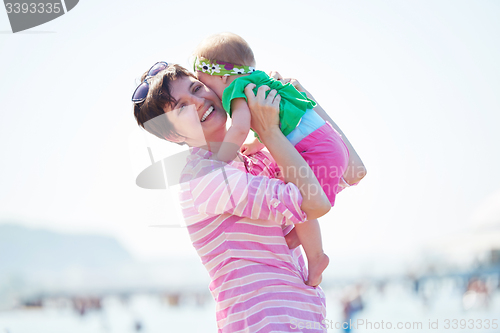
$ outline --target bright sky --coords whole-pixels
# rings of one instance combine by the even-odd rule
[[[23,33],[11,34],[7,14],[0,9],[0,98],[2,102],[0,129],[0,220],[71,232],[95,232],[113,235],[122,241],[133,254],[148,259],[164,256],[196,256],[184,228],[155,228],[150,225],[178,223],[169,191],[139,189],[135,184],[136,175],[150,163],[146,147],[151,146],[156,159],[168,156],[179,150],[177,146],[156,140],[140,131],[134,122],[130,97],[135,87],[135,80],[156,61],[165,60],[187,66],[191,51],[207,35],[223,31],[232,31],[244,37],[253,48],[259,70],[279,70],[283,75],[300,79],[343,130],[367,165],[368,175],[357,188],[348,189],[340,195],[334,208],[321,222],[326,252],[338,262],[364,258],[376,265],[378,259],[399,258],[421,252],[424,245],[456,233],[471,232],[477,225],[500,220],[499,130],[500,118],[500,2],[493,1],[290,1],[214,2],[190,1],[110,1],[82,0],[72,11],[56,20]]]

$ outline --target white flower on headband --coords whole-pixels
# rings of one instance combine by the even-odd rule
[[[211,68],[211,72],[212,74],[215,73],[220,73],[220,66],[217,64],[213,64]]]
[[[202,72],[206,72],[210,70],[210,68],[209,64],[208,64],[204,62],[203,61],[201,65],[199,65],[201,68]]]
[[[244,68],[239,69],[235,67],[234,68],[232,74],[245,74],[245,72]]]
[[[253,67],[249,67],[249,69],[248,74],[253,73],[255,70],[255,68]]]

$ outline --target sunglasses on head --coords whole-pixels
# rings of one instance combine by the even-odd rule
[[[155,76],[156,75],[161,71],[168,67],[168,63],[163,61],[155,63],[152,67],[151,67],[142,83],[136,88],[132,96],[132,101],[136,104],[143,102],[146,98],[149,90],[149,86],[148,79]]]

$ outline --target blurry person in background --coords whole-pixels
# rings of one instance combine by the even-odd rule
[[[483,280],[476,277],[471,277],[468,283],[467,289],[464,294],[462,298],[462,305],[465,310],[469,310],[481,308],[484,309],[488,308],[490,300],[490,294],[485,282]]]
[[[363,288],[362,283],[357,283],[359,284],[349,286],[344,290],[344,294],[341,298],[342,308],[343,309],[342,313],[343,323],[347,323],[349,324],[356,314],[364,309],[364,303],[362,298]],[[351,332],[351,328],[350,325],[343,325],[343,332]]]

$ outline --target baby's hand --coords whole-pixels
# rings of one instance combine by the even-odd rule
[[[254,154],[264,148],[265,146],[257,140],[254,141],[254,142],[246,144],[244,144],[241,146],[240,151],[242,154],[247,156],[250,155]]]

